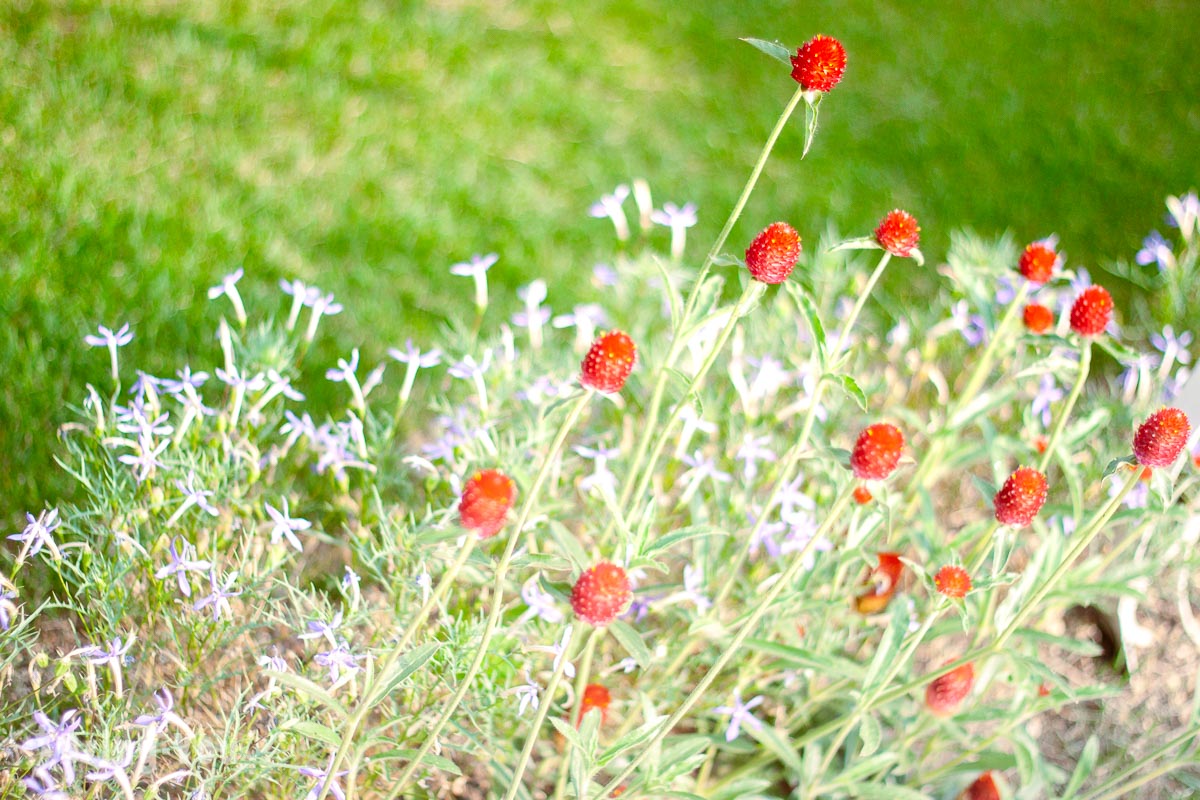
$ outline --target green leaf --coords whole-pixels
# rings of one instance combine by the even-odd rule
[[[820,674],[837,675],[857,681],[863,673],[862,665],[852,660],[818,653],[801,648],[781,644],[758,638],[748,638],[745,643],[746,648],[773,656],[793,667],[801,669],[812,669]]]
[[[440,646],[441,642],[431,642],[419,646],[399,658],[392,670],[392,674],[388,676],[381,676],[379,682],[381,688],[371,698],[368,705],[373,706],[387,698],[396,687],[427,662]]]
[[[608,628],[621,645],[638,663],[644,669],[649,666],[652,659],[651,654],[638,633],[626,623],[618,620],[611,623]]]
[[[825,377],[840,385],[843,390],[858,404],[861,410],[867,411],[867,399],[864,393],[854,378],[847,374],[838,374],[829,373]]]
[[[791,58],[793,51],[776,41],[768,41],[755,38],[746,37],[742,37],[741,40],[749,44],[765,54],[782,62],[790,68],[792,67]]]
[[[900,785],[879,783],[852,783],[845,787],[850,796],[864,800],[930,800],[930,795]]]
[[[1125,465],[1133,465],[1137,463],[1136,459],[1131,455],[1111,460],[1106,467],[1103,473],[1102,480],[1114,474]]]
[[[1087,741],[1080,758],[1062,795],[1060,800],[1068,800],[1076,794],[1082,786],[1084,781],[1093,771],[1099,751],[1099,744],[1097,736],[1091,735]]]
[[[460,768],[452,761],[446,758],[427,753],[422,759],[422,763],[431,766],[455,776],[460,776],[462,773]],[[371,761],[390,760],[399,760],[412,761],[416,756],[418,751],[414,749],[396,749],[370,755]]]
[[[882,249],[877,240],[873,237],[868,236],[866,237],[856,237],[842,241],[829,248],[827,252],[836,252],[844,250]]]
[[[997,492],[995,485],[972,473],[967,473],[984,500],[988,503],[992,503]]]
[[[805,139],[801,157],[802,161],[807,154],[814,140],[818,125],[819,110],[819,106],[824,96],[824,93],[817,93],[814,99],[811,92],[805,92],[806,108]]]
[[[815,303],[807,291],[797,281],[789,281],[784,284],[787,290],[796,302],[799,308],[804,315],[809,326],[813,341],[815,343],[819,367],[823,370],[827,361],[826,352],[826,334]]]
[[[292,688],[305,700],[320,703],[342,717],[346,717],[348,713],[346,708],[327,691],[319,685],[312,681],[295,674],[267,670],[265,674],[276,681],[276,683]]]
[[[891,664],[898,652],[908,625],[909,615],[906,607],[900,603],[892,603],[891,608],[891,615],[889,623],[881,639],[863,682],[862,687],[864,692],[874,689],[877,682],[882,676],[886,666]]]
[[[560,522],[551,519],[549,526],[551,534],[561,549],[571,562],[573,566],[581,572],[589,568],[593,561],[583,549],[577,537]]]
[[[722,253],[716,256],[713,260],[713,265],[718,267],[733,266],[744,266],[744,260],[734,255]]]
[[[880,724],[872,714],[868,713],[861,720],[859,731],[859,736],[862,742],[862,748],[859,754],[859,758],[865,758],[875,753],[878,749],[882,739],[882,732]]]
[[[565,720],[552,717],[551,722],[559,733],[575,748],[582,749],[582,743],[574,726]]]
[[[1093,341],[1120,363],[1126,365],[1137,360],[1139,355],[1110,336],[1103,336],[1095,338]]]
[[[801,775],[803,771],[803,766],[798,752],[784,736],[775,728],[769,725],[764,725],[756,731],[747,725],[744,729],[750,736],[764,745],[766,749],[770,751],[797,776]]]
[[[669,299],[672,330],[678,330],[682,320],[683,306],[682,298],[672,282],[670,275],[664,263],[658,258],[652,258],[653,262],[658,271]]]
[[[598,765],[602,767],[621,754],[642,744],[654,734],[658,727],[658,720],[645,723],[640,727],[626,734],[616,742],[611,745],[601,753],[597,760]]]
[[[341,744],[341,738],[337,732],[325,725],[311,721],[290,719],[285,721],[279,725],[279,729],[294,732],[305,738],[316,739],[337,749]]]
[[[659,538],[647,546],[642,555],[648,557],[668,550],[681,542],[696,538],[712,536],[728,536],[729,532],[711,526],[704,525],[700,526],[690,526],[673,531]]]

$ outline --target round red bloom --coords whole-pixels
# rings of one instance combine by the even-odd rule
[[[1163,408],[1148,417],[1139,427],[1134,437],[1133,452],[1139,464],[1148,467],[1168,467],[1175,461],[1186,444],[1190,431],[1189,421],[1184,412],[1176,408]]]
[[[606,625],[628,609],[632,601],[632,587],[625,570],[620,566],[607,562],[601,562],[581,574],[573,588],[570,600],[575,614],[583,620],[597,627]]]
[[[898,464],[904,443],[903,435],[898,428],[888,423],[876,423],[865,429],[857,439],[851,455],[850,464],[855,476],[860,479],[873,480],[880,480],[888,477]]]
[[[957,800],[1000,800],[1000,793],[991,772],[987,771],[983,773],[958,796]]]
[[[927,686],[925,701],[926,706],[930,712],[938,716],[948,716],[954,713],[965,699],[973,687],[975,676],[972,662],[968,662],[935,679]]]
[[[903,257],[908,257],[919,244],[919,233],[920,229],[915,218],[911,214],[899,209],[895,209],[887,214],[876,229],[874,233],[877,242],[886,251],[896,256]]]
[[[1073,303],[1070,312],[1070,323],[1072,330],[1083,336],[1095,337],[1103,334],[1109,323],[1114,306],[1111,296],[1107,290],[1100,286],[1090,286],[1083,290]]]
[[[1028,526],[1040,510],[1047,498],[1048,486],[1045,475],[1036,469],[1029,467],[1021,467],[1012,473],[994,497],[995,518],[1002,524],[1020,527]]]
[[[608,689],[602,685],[593,683],[586,686],[583,692],[576,721],[576,728],[580,725],[585,714],[594,709],[599,709],[601,713],[601,722],[602,726],[607,720],[607,711],[611,703],[611,695]]]
[[[1038,284],[1043,284],[1051,278],[1054,270],[1060,261],[1053,249],[1040,242],[1035,242],[1028,245],[1021,255],[1018,264],[1021,274],[1029,281]]]
[[[637,352],[635,344],[627,334],[614,330],[600,336],[592,344],[581,365],[581,383],[604,393],[615,393],[622,389],[636,362]]]
[[[962,567],[951,565],[946,565],[939,570],[934,579],[937,591],[944,596],[952,598],[963,598],[972,588],[970,576]]]
[[[516,490],[513,480],[498,470],[490,469],[476,472],[465,484],[458,508],[462,526],[476,531],[481,538],[487,538],[495,535],[503,525],[513,504]]]
[[[858,485],[853,492],[853,498],[855,502],[861,505],[864,505],[870,502],[873,498],[871,493],[864,485]]]
[[[778,284],[786,280],[794,269],[801,252],[801,240],[796,231],[785,222],[775,222],[759,233],[752,242],[745,254],[746,265],[753,278],[767,284]]]
[[[1054,325],[1054,312],[1046,306],[1036,303],[1031,303],[1024,308],[1023,317],[1025,327],[1034,334],[1043,334]]]
[[[837,39],[823,35],[818,35],[799,47],[796,54],[791,57],[793,69],[791,75],[804,89],[825,92],[831,91],[842,78],[846,65],[846,52],[843,46]]]

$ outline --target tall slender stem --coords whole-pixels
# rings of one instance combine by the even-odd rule
[[[571,711],[576,717],[577,727],[581,719],[583,695],[586,690],[590,676],[596,644],[600,637],[593,635],[587,639],[577,671],[573,692],[575,701],[575,708]],[[572,746],[569,740],[565,745],[554,794],[554,800],[561,800],[564,795],[569,769]]]
[[[1038,466],[1038,470],[1044,474],[1054,453],[1070,415],[1087,379],[1090,368],[1092,341],[1090,337],[1084,337],[1081,347],[1079,370],[1075,383],[1069,396],[1060,411],[1050,438]]]
[[[570,642],[566,645],[544,693],[525,743],[514,768],[512,781],[503,800],[513,800],[519,790],[523,774],[527,766],[533,749],[538,739],[539,732],[553,703],[554,697],[582,628],[578,627],[573,630]],[[589,643],[596,638],[600,629],[593,628],[589,636]]]
[[[536,499],[568,434],[572,430],[594,393],[593,389],[587,388],[568,413],[543,459],[538,472],[523,503],[516,522],[509,534],[505,549],[497,566],[492,593],[492,605],[482,637],[471,663],[454,694],[415,755],[396,782],[390,797],[394,798],[400,796],[425,757],[433,746],[438,736],[461,703],[487,655],[488,645],[496,630],[502,606],[504,582],[516,544],[535,504]],[[323,789],[314,800],[321,800]]]

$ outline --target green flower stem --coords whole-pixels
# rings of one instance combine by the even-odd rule
[[[578,714],[582,709],[583,694],[590,678],[594,654],[599,637],[593,634],[586,641],[573,688],[575,705],[571,713],[578,718]],[[572,744],[569,740],[565,744],[554,794],[554,800],[562,800],[564,795],[568,776]]]
[[[502,605],[504,582],[521,531],[528,521],[537,497],[551,470],[551,466],[562,447],[568,434],[574,427],[594,394],[594,389],[587,388],[571,409],[558,430],[542,462],[509,535],[505,549],[497,566],[492,593],[492,605],[484,631],[473,660],[454,694],[422,744],[417,753],[396,781],[390,797],[395,798],[400,796],[425,757],[463,699],[487,655],[488,645],[497,628]],[[329,782],[328,777],[314,800],[322,800]],[[336,772],[336,763],[329,768],[327,776],[331,776]]]
[[[670,716],[643,745],[639,754],[602,789],[596,800],[602,800],[610,795],[648,756],[655,746],[691,709],[701,698],[704,693],[733,658],[781,593],[790,586],[803,568],[805,558],[819,539],[833,527],[852,497],[852,487],[849,483],[843,490],[825,519],[801,552],[797,553],[792,562],[760,599],[749,616],[700,681]]]
[[[855,725],[869,710],[872,702],[908,662],[919,645],[947,605],[947,601],[943,598],[936,609],[927,618],[920,628],[910,638],[909,643],[898,657],[894,659],[879,684],[845,720],[841,725],[831,745],[827,748],[820,767],[816,774],[825,775],[840,747]],[[814,782],[804,794],[805,798],[813,797],[821,787],[820,782]]]
[[[892,258],[892,254],[885,250],[862,292],[858,296],[849,316],[844,323],[833,348],[829,354],[831,362],[836,361],[849,334],[855,324],[868,297],[880,278]]]
[[[1001,320],[994,335],[989,341],[980,359],[976,364],[965,388],[947,412],[946,419],[947,423],[974,400],[986,380],[990,377],[1000,343],[1004,340],[1027,296],[1029,289],[1029,281],[1022,281],[1016,295]],[[948,431],[944,427],[934,434],[911,484],[915,493],[905,516],[910,516],[915,507],[920,490],[925,487],[931,471],[936,465],[941,463],[941,450],[945,441],[944,436]]]
[[[1044,474],[1049,463],[1054,453],[1076,402],[1081,393],[1090,369],[1092,341],[1091,337],[1084,337],[1080,350],[1080,362],[1078,374],[1073,388],[1064,405],[1059,409],[1059,414],[1044,453],[1038,464],[1038,470]]]
[[[986,558],[989,547],[994,537],[1000,526],[1000,523],[994,519],[973,551],[969,560],[968,574],[973,576],[978,574],[978,572]]]
[[[798,87],[778,119],[768,138],[736,203],[705,259],[686,302],[680,326],[687,326],[700,294],[699,290],[743,210],[783,129],[803,96],[803,89]],[[674,342],[669,350],[667,359],[659,372],[646,417],[645,434],[640,438],[629,473],[630,478],[621,493],[619,507],[625,510],[630,502],[634,476],[639,475],[655,428],[669,375],[668,371],[674,364],[680,353],[680,342]]]
[[[542,697],[528,736],[514,768],[512,782],[504,796],[504,800],[513,800],[520,789],[522,777],[527,766],[534,746],[538,740],[539,732],[554,702],[554,696],[582,630],[582,625],[573,628],[570,642],[566,645]],[[593,627],[588,637],[587,649],[594,648],[596,640],[602,629]]]
[[[644,465],[632,497],[636,498],[645,497],[653,477],[656,464],[661,456],[670,435],[684,408],[689,405],[693,396],[700,391],[708,374],[732,333],[748,300],[755,294],[761,294],[765,285],[751,279],[730,311],[730,317],[715,341],[706,358],[690,381],[686,390],[672,410],[670,415],[664,424],[648,426],[648,431],[653,431],[655,442],[648,461]],[[627,517],[631,516],[632,509],[623,503],[621,507]],[[626,487],[634,484],[631,479]]]
[[[1147,530],[1153,528],[1158,521],[1159,517],[1154,517],[1137,527],[1128,534],[1116,545],[1107,552],[1096,567],[1089,573],[1089,577],[1094,578],[1104,574],[1117,558],[1144,535]],[[1141,473],[1141,466],[1135,466],[1136,472]]]

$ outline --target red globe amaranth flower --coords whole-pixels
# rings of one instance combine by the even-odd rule
[[[1041,242],[1035,242],[1028,245],[1021,255],[1018,264],[1021,274],[1032,283],[1044,284],[1052,277],[1053,271],[1060,261],[1053,249]]]
[[[1166,467],[1172,465],[1185,446],[1190,432],[1189,420],[1182,410],[1165,407],[1150,415],[1139,427],[1133,440],[1133,451],[1138,463],[1146,467]]]
[[[888,423],[876,423],[865,429],[857,439],[851,454],[850,465],[856,477],[863,480],[881,480],[889,476],[896,467],[901,456],[904,443],[903,435],[898,428]]]
[[[853,492],[853,498],[855,502],[861,505],[864,505],[870,502],[873,498],[871,493],[864,485],[858,485]]]
[[[1034,440],[1034,447],[1039,454],[1044,454],[1048,446],[1048,441],[1045,436],[1037,435]]]
[[[944,596],[956,599],[963,598],[972,588],[970,576],[961,566],[947,565],[941,568],[936,575],[934,580],[937,591]]]
[[[460,521],[464,528],[475,530],[481,538],[488,538],[495,535],[503,525],[514,502],[516,489],[513,480],[498,470],[490,469],[476,472],[465,485],[459,504]]]
[[[1021,467],[1012,473],[994,497],[995,518],[1002,524],[1020,527],[1028,526],[1040,510],[1046,499],[1048,491],[1048,484],[1044,474],[1032,467]]]
[[[1073,303],[1070,312],[1070,325],[1073,331],[1083,336],[1094,337],[1103,334],[1111,319],[1114,303],[1108,291],[1100,286],[1090,286],[1083,290]]]
[[[1038,688],[1038,697],[1044,697],[1049,696],[1051,692],[1051,688],[1049,682],[1042,682]]]
[[[1031,303],[1024,308],[1023,319],[1026,329],[1035,334],[1043,334],[1054,325],[1054,312],[1046,306],[1036,303]]]
[[[593,683],[586,686],[583,692],[575,725],[577,729],[582,722],[583,716],[593,709],[599,709],[601,713],[601,726],[607,722],[607,712],[611,702],[611,695],[608,689],[602,685]]]
[[[846,52],[843,46],[837,39],[823,35],[818,35],[799,47],[796,54],[791,57],[792,71],[791,76],[806,90],[825,92],[831,91],[841,80],[847,63]]]
[[[956,800],[1000,800],[1000,793],[991,772],[987,771],[983,773],[958,796]]]
[[[920,229],[915,218],[911,214],[899,209],[895,209],[886,215],[874,232],[876,240],[882,248],[893,255],[900,257],[908,257],[919,244],[919,235]]]
[[[954,714],[972,689],[975,678],[973,664],[968,662],[935,679],[927,686],[925,701],[927,709],[936,716],[948,716]]]
[[[767,284],[779,284],[786,280],[794,269],[801,252],[801,240],[796,231],[785,222],[775,222],[759,233],[751,243],[745,254],[746,265],[753,278]]]
[[[899,554],[892,552],[877,553],[878,565],[868,573],[865,583],[871,586],[870,591],[856,597],[855,606],[858,612],[864,614],[872,614],[881,612],[886,609],[898,587],[904,566]]]
[[[627,334],[614,330],[600,336],[592,344],[581,365],[581,383],[604,393],[615,393],[622,389],[636,362],[637,352],[635,344]]]
[[[601,562],[581,574],[573,588],[570,599],[572,607],[576,615],[586,622],[598,627],[607,625],[628,609],[632,601],[632,587],[625,570],[620,566],[607,562]]]

